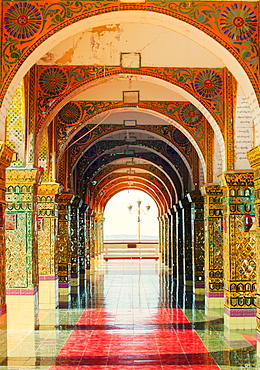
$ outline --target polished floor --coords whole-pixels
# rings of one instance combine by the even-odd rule
[[[0,370],[13,369],[72,370],[89,369],[93,370],[110,369],[131,369],[156,370],[160,369],[193,370],[217,370],[260,369],[260,363],[255,357],[256,332],[248,330],[229,331],[223,327],[223,309],[205,309],[203,300],[201,296],[196,297],[190,292],[175,284],[166,272],[160,269],[160,262],[145,260],[118,260],[105,262],[103,267],[97,272],[89,277],[86,294],[72,298],[72,309],[48,310],[41,311],[40,330],[29,332],[8,331],[8,365],[0,366]]]

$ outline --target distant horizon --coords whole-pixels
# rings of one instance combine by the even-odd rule
[[[138,239],[137,235],[135,234],[113,234],[109,235],[105,235],[104,238],[105,242],[107,240],[121,240],[119,241],[130,240],[128,241],[132,240],[137,241]],[[158,236],[154,235],[141,235],[140,241],[141,240],[149,240],[158,241]]]

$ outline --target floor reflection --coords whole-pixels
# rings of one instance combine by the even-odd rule
[[[206,370],[260,369],[260,364],[255,355],[256,332],[251,330],[229,331],[223,326],[223,309],[205,310],[203,297],[193,294],[191,287],[184,287],[178,284],[169,273],[159,267],[160,262],[143,260],[139,261],[122,260],[105,262],[103,267],[97,272],[89,275],[86,284],[86,289],[76,296],[75,291],[71,301],[71,309],[62,309],[42,312],[40,330],[30,333],[8,332],[9,351],[7,364],[0,366],[0,370],[33,369],[51,370],[98,369],[169,369]]]

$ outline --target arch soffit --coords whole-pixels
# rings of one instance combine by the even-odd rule
[[[116,168],[110,167],[109,171],[99,173],[99,176],[92,179],[92,182],[96,180],[96,184],[91,186],[90,188],[90,192],[96,192],[96,189],[99,188],[104,180],[113,174],[118,173],[124,174],[132,177],[136,175],[136,176],[144,174],[148,174],[151,175],[162,183],[171,197],[175,195],[176,195],[176,189],[174,185],[165,175],[162,171],[154,171],[158,169],[154,166],[150,166],[150,168],[145,168],[141,165],[138,167],[137,165],[129,166],[121,165]],[[125,172],[126,171],[130,169],[133,170],[140,169],[144,171],[142,172],[136,172],[133,174]]]
[[[147,130],[142,129],[137,127],[135,128],[130,128],[131,131],[135,131],[139,133],[142,133],[151,132],[155,138],[164,142],[175,151],[177,152],[181,159],[184,163],[189,173],[193,172],[192,171],[191,166],[184,153],[179,150],[179,149],[173,142],[166,138],[154,132],[150,129],[148,125],[147,126]],[[108,137],[111,136],[111,132],[109,133],[103,132],[100,137],[93,141],[88,145],[86,143],[86,147],[81,148],[80,151],[79,155],[77,159],[71,168],[71,171],[73,171],[77,165],[77,164],[80,160],[80,159],[84,154],[86,152],[93,146],[97,144],[100,141],[104,140]],[[127,131],[127,127],[121,127],[117,130],[112,133],[116,133],[119,131],[123,131],[121,130]],[[75,158],[75,154],[73,154],[74,159]],[[126,143],[125,145],[131,145]],[[199,154],[203,155],[201,152]],[[204,162],[205,164],[205,160],[204,158]]]
[[[128,165],[124,164],[115,164],[116,161],[113,161],[109,164],[97,171],[89,180],[90,182],[96,180],[97,182],[96,186],[98,185],[99,181],[101,181],[103,177],[104,177],[117,170],[118,169],[123,169],[123,170],[132,168],[133,169],[137,168],[139,169],[143,169],[148,172],[159,178],[166,184],[168,183],[167,188],[172,189],[172,193],[175,197],[177,200],[177,194],[176,185],[174,181],[175,179],[171,178],[167,172],[165,170],[154,163],[150,162],[144,159],[141,161],[146,163],[144,164],[138,164],[133,162],[132,160],[133,158],[126,157],[125,160],[130,162],[131,159],[132,163]]]
[[[184,191],[184,187],[183,180],[178,170],[174,164],[174,163],[169,160],[170,159],[166,157],[161,153],[151,148],[149,148],[149,152],[156,154],[157,156],[161,158],[168,163],[175,173],[178,179],[182,189],[182,193]],[[95,157],[93,161],[87,166],[79,179],[79,183],[82,181],[86,173],[91,166],[92,163],[96,160],[104,156],[105,154],[105,152],[103,152],[103,153]],[[191,171],[186,166],[187,172],[190,176],[191,182],[192,184],[193,175]],[[136,148],[140,149],[140,147],[139,146],[131,145],[131,148]]]
[[[105,194],[101,194],[101,195],[98,201],[96,200],[95,199],[93,204],[99,211],[104,210],[105,206],[110,199],[115,195],[121,191],[130,189],[138,190],[142,191],[149,195],[154,200],[158,207],[159,213],[159,214],[163,214],[164,209],[165,211],[165,206],[163,203],[162,196],[161,192],[157,193],[156,193],[149,187],[139,182],[133,182],[131,186],[131,188],[129,186],[129,181],[128,181],[124,183],[123,182],[119,185],[111,187],[110,187],[109,191]]]
[[[112,185],[110,184],[114,184],[116,185],[126,181],[129,182],[137,182],[137,181],[146,185],[146,184],[150,187],[156,191],[160,191],[164,196],[165,201],[168,203],[170,208],[173,205],[172,200],[171,194],[170,194],[168,189],[165,185],[165,184],[161,182],[161,180],[153,177],[153,181],[150,177],[151,177],[150,173],[148,176],[144,174],[137,174],[130,176],[129,175],[120,173],[117,174],[113,173],[115,174],[111,174],[111,178],[104,178],[102,182],[100,184],[98,188],[96,186],[93,192],[93,198],[98,200],[99,193],[103,191],[105,191]]]

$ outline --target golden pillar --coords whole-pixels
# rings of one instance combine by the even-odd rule
[[[254,192],[254,177],[252,171],[242,171],[238,172],[227,172],[219,176],[221,186],[223,187],[223,228],[224,242],[223,246],[224,264],[224,322],[227,327],[232,329],[251,328],[255,328],[255,316],[256,312],[254,303],[256,283],[256,234],[254,226],[255,215]]]
[[[256,292],[255,299],[256,311],[257,333],[257,354],[260,358],[260,146],[257,147],[248,152],[247,155],[251,166],[254,170],[254,183],[255,205],[255,209],[256,221],[254,225],[254,229],[256,230],[256,278],[257,283],[256,286]]]
[[[59,184],[55,183],[42,183],[38,188],[38,249],[39,271],[39,307],[43,309],[55,309],[58,305],[58,270],[57,259],[56,244],[58,220],[58,204],[56,198],[59,188]]]
[[[79,272],[80,286],[80,290],[84,292],[86,288],[86,280],[87,260],[86,248],[87,238],[87,213],[88,205],[84,204],[82,204],[79,209]]]
[[[204,225],[205,235],[204,233],[205,241],[205,299],[206,307],[209,308],[222,307],[224,302],[223,277],[223,202],[222,204],[223,191],[219,185],[206,185],[201,188],[202,195],[204,196]]]
[[[7,319],[8,329],[23,330],[34,330],[39,324],[38,290],[39,286],[38,266],[37,213],[37,189],[42,177],[42,171],[35,169],[20,168],[18,169],[6,169],[6,254],[7,258],[6,265],[7,307],[8,308]]]
[[[10,164],[12,159],[13,151],[3,143],[0,143],[0,365],[3,364],[7,356],[7,341],[6,332],[7,326],[6,303],[6,252],[5,229],[5,208],[6,202],[5,198],[6,190],[6,169]]]
[[[69,308],[71,301],[70,297],[71,287],[71,204],[74,199],[74,195],[70,193],[63,193],[58,196],[58,226],[57,249],[58,275],[59,299],[59,308]]]
[[[79,287],[80,283],[79,268],[79,243],[80,219],[79,210],[83,202],[78,196],[75,196],[71,205],[71,223],[70,232],[71,244],[70,248],[71,264],[71,297],[72,303],[77,302],[79,297]]]
[[[205,262],[204,232],[204,200],[202,196],[200,191],[194,191],[188,194],[188,198],[191,204],[191,245],[192,253],[193,275],[193,292],[197,294],[204,294],[205,282],[204,266]]]

